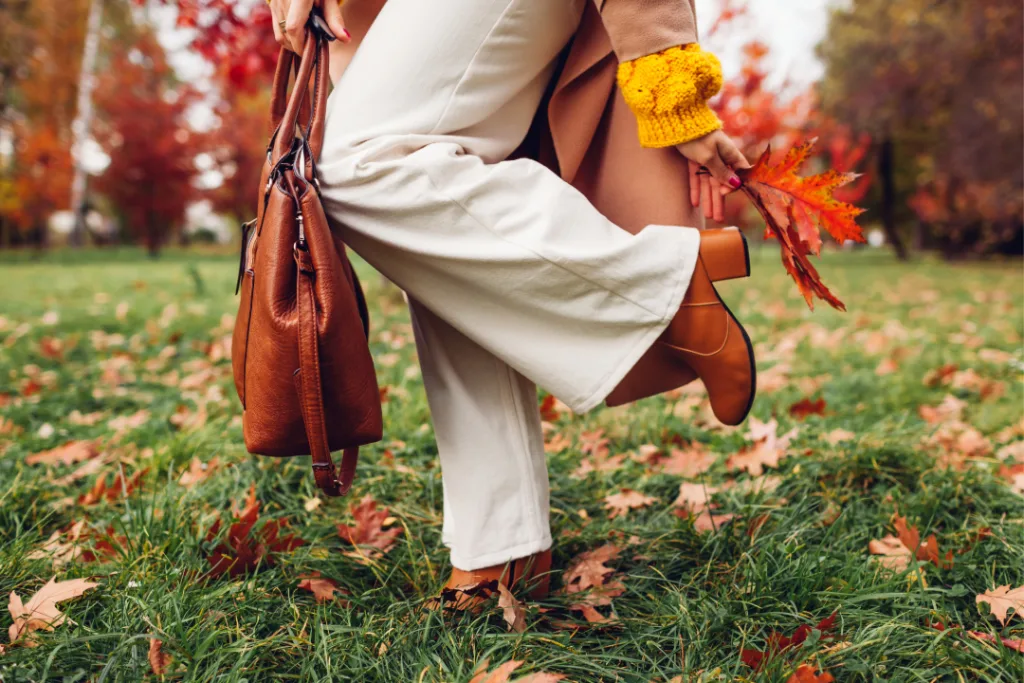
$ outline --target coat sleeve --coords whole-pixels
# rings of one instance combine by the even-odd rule
[[[618,84],[624,98],[637,118],[640,141],[643,146],[656,148],[677,145],[701,137],[722,127],[722,123],[706,102],[722,88],[721,66],[715,55],[699,48],[694,0],[594,0],[619,62]]]

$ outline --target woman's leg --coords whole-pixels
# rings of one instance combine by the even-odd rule
[[[650,226],[635,237],[612,224],[578,192],[542,166],[529,160],[504,161],[525,135],[552,71],[554,61],[577,27],[584,0],[388,0],[330,98],[325,145],[320,164],[325,209],[352,248],[453,328],[581,413],[597,405],[654,342],[678,310],[696,263],[699,232],[673,226]]]
[[[444,489],[444,513],[443,542],[450,548],[452,564],[462,570],[474,570],[524,557],[551,547],[548,476],[535,385],[417,302],[410,300],[414,331],[440,457]]]

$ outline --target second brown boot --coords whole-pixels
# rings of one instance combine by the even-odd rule
[[[718,419],[726,425],[738,425],[748,416],[756,393],[756,369],[752,344],[745,330],[719,296],[712,280],[726,279],[720,274],[735,273],[749,273],[749,262],[745,241],[740,233],[734,233],[734,237],[715,249],[706,249],[702,245],[690,285],[679,311],[659,341],[693,369],[707,389],[712,409]],[[721,239],[726,236],[719,233],[714,238]]]

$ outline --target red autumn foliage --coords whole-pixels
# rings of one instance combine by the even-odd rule
[[[814,415],[824,416],[826,407],[826,401],[822,398],[813,401],[809,398],[805,398],[789,407],[789,414],[798,419],[803,419],[809,416]]]
[[[254,570],[261,564],[271,566],[274,562],[274,553],[289,552],[305,544],[302,539],[292,534],[282,536],[281,533],[287,529],[287,520],[271,520],[262,525],[258,531],[253,533],[254,528],[259,519],[260,504],[255,495],[255,485],[251,487],[244,509],[239,511],[233,507],[233,521],[228,530],[226,543],[220,543],[213,550],[207,559],[211,566],[208,575],[212,577],[220,576],[226,573],[233,578]],[[221,521],[217,520],[207,534],[207,541],[211,542],[215,541],[220,530]]]
[[[836,619],[838,613],[836,612],[814,626],[802,625],[797,628],[790,637],[774,631],[767,638],[768,646],[765,652],[752,649],[742,649],[741,654],[741,660],[755,670],[761,669],[767,662],[786,650],[803,643],[815,629],[822,633],[822,640],[836,637],[828,633],[834,628]]]
[[[809,307],[813,309],[813,297],[817,296],[839,310],[845,310],[844,304],[827,289],[807,257],[811,254],[820,255],[822,244],[820,229],[824,228],[839,243],[849,240],[864,243],[865,239],[855,219],[863,210],[834,198],[833,191],[853,181],[858,176],[833,170],[811,176],[798,176],[797,172],[808,158],[817,141],[813,139],[791,149],[780,164],[770,165],[771,151],[770,145],[751,169],[738,171],[744,182],[742,190],[766,221],[765,237],[779,239],[783,264],[793,278]]]
[[[201,98],[199,91],[188,85],[169,86],[174,73],[154,34],[146,32],[135,44],[115,55],[110,69],[100,76],[96,95],[97,109],[102,115],[102,125],[97,126],[96,136],[111,158],[111,163],[97,181],[97,188],[120,208],[127,229],[140,237],[153,255],[183,223],[187,206],[199,195],[194,183],[199,173],[194,160],[203,147],[202,137],[187,127],[186,115],[191,106]]]

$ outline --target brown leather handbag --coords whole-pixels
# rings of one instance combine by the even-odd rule
[[[232,338],[232,362],[235,384],[243,406],[243,433],[248,452],[271,456],[311,455],[316,484],[329,496],[345,495],[352,483],[359,447],[382,439],[382,417],[379,391],[368,343],[368,313],[362,290],[340,237],[330,230],[321,202],[316,162],[322,146],[329,84],[327,43],[334,38],[320,19],[312,18],[302,58],[282,48],[273,85],[272,132],[261,180],[257,218],[244,228],[238,282],[241,298]],[[340,471],[336,470],[330,451],[344,450]],[[295,65],[295,84],[289,96],[287,83]]]

